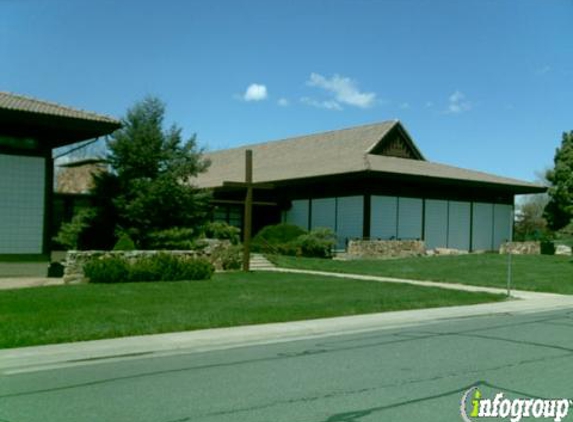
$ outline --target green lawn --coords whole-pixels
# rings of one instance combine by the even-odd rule
[[[505,288],[507,281],[507,255],[489,254],[469,254],[471,255],[423,257],[386,260],[365,260],[343,261],[277,256],[271,258],[277,265],[285,267],[323,271],[375,275],[410,279],[438,281]],[[513,287],[517,289],[568,294],[573,294],[573,261],[571,257],[540,255],[535,256],[513,255],[512,260]]]
[[[398,310],[469,304],[503,300],[504,296],[472,293],[440,289],[305,275],[265,273],[225,273],[215,275],[212,281],[188,282],[133,283],[109,285],[89,284],[0,291],[0,347],[4,348],[125,336],[297,320]]]

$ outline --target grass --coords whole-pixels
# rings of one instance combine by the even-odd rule
[[[126,336],[298,320],[399,310],[470,304],[503,300],[504,296],[393,284],[389,284],[306,275],[263,273],[225,273],[215,275],[212,281],[189,282],[131,283],[108,285],[89,284],[0,291],[0,348],[6,348]]]
[[[488,254],[471,254],[469,255],[408,258],[388,260],[369,260],[339,261],[281,256],[270,257],[276,264],[283,267],[323,271],[375,275],[400,278],[437,281],[484,286],[506,288],[508,255]],[[573,261],[570,257],[541,255],[512,255],[512,283],[514,289],[567,294],[573,294]]]

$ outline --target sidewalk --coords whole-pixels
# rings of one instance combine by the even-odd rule
[[[33,277],[9,277],[7,278],[0,278],[0,290],[15,289],[47,286],[60,285],[64,284],[62,278]]]
[[[390,312],[292,322],[255,325],[143,336],[139,336],[13,349],[0,350],[0,374],[6,374],[56,368],[61,366],[78,365],[101,362],[107,359],[129,359],[141,356],[161,356],[282,342],[329,336],[414,326],[452,319],[501,314],[522,314],[542,312],[573,307],[573,296],[519,291],[513,291],[513,300],[502,302],[463,306]],[[503,289],[430,282],[348,274],[339,274],[283,269],[275,269],[271,271],[292,272],[302,272],[312,274],[325,274],[336,277],[431,286],[469,291],[484,291],[494,293],[506,293]]]

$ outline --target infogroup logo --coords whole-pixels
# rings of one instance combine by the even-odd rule
[[[525,418],[536,419],[547,419],[559,422],[566,418],[573,401],[568,399],[535,399],[531,398],[525,399],[521,398],[511,399],[504,397],[504,393],[500,392],[496,393],[493,398],[483,398],[481,390],[475,386],[465,392],[462,397],[460,409],[462,419],[466,422],[473,422],[485,418],[495,418],[508,419],[512,422],[518,422]]]

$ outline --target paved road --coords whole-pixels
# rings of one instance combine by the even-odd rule
[[[0,379],[0,421],[17,422],[113,421],[170,422],[200,421],[209,422],[237,421],[256,422],[460,421],[459,405],[462,394],[472,385],[479,384],[485,397],[500,391],[511,397],[573,398],[573,310],[562,310],[549,313],[473,317],[404,328],[207,352],[106,361],[87,361],[54,369],[3,375]]]

